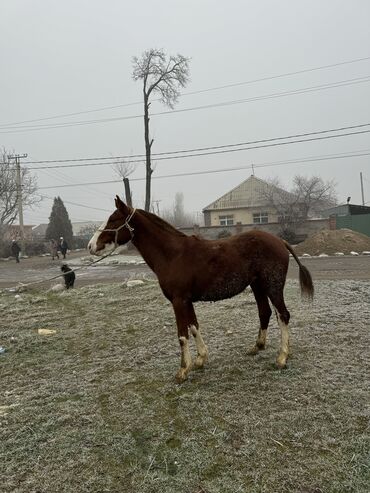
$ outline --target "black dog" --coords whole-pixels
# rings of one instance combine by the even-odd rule
[[[61,270],[64,274],[63,273],[65,284],[66,289],[73,288],[76,276],[75,274],[70,267],[66,264],[62,264],[61,269]]]

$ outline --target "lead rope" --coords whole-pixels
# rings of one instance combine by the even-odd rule
[[[115,244],[113,250],[107,254],[92,262],[86,266],[79,267],[67,272],[76,272],[80,270],[86,269],[94,265],[108,257],[112,255],[118,247],[118,233],[124,226],[129,230],[132,240],[134,236],[134,228],[128,224],[136,210],[135,208],[130,215],[125,221],[122,225],[115,229],[105,229],[101,230],[98,227],[98,231],[104,231],[115,232]],[[56,279],[64,276],[66,274],[61,274],[49,278],[40,280],[28,283],[18,283],[18,285],[12,288],[4,288],[7,290],[13,289],[18,290],[25,288],[29,286],[38,284]]]

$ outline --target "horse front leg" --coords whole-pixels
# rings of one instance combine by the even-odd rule
[[[176,298],[172,303],[174,309],[178,331],[178,335],[181,352],[181,365],[179,370],[176,375],[177,382],[180,383],[186,380],[192,368],[192,362],[189,344],[189,329],[194,337],[196,344],[198,356],[195,362],[196,367],[202,367],[208,358],[208,351],[200,334],[198,324],[192,303],[191,301],[180,298]]]
[[[190,330],[195,340],[197,351],[197,357],[194,363],[194,367],[199,369],[203,368],[204,364],[208,361],[208,350],[206,345],[205,344],[201,335],[199,327],[194,325],[190,325]]]

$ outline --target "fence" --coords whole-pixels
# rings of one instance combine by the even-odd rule
[[[368,236],[370,236],[370,214],[360,214],[358,215],[335,216],[335,225],[336,229],[347,228],[359,232]]]

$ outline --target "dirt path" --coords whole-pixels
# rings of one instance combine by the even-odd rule
[[[122,281],[132,278],[155,277],[139,255],[129,254],[113,256],[94,266],[88,268],[86,263],[90,258],[85,251],[70,253],[66,261],[74,268],[83,268],[77,272],[76,287],[80,287],[100,283],[104,284]],[[301,261],[308,267],[314,279],[338,279],[370,280],[370,256],[364,256],[354,257],[346,256],[342,257],[305,258]],[[14,260],[0,261],[0,288],[9,288],[20,282],[27,283],[49,278],[59,274],[62,260],[53,260],[49,257],[34,257],[22,260],[18,265]],[[288,275],[289,279],[298,279],[298,268],[296,262],[291,258]],[[42,282],[41,286],[48,286],[59,282],[59,280]]]

